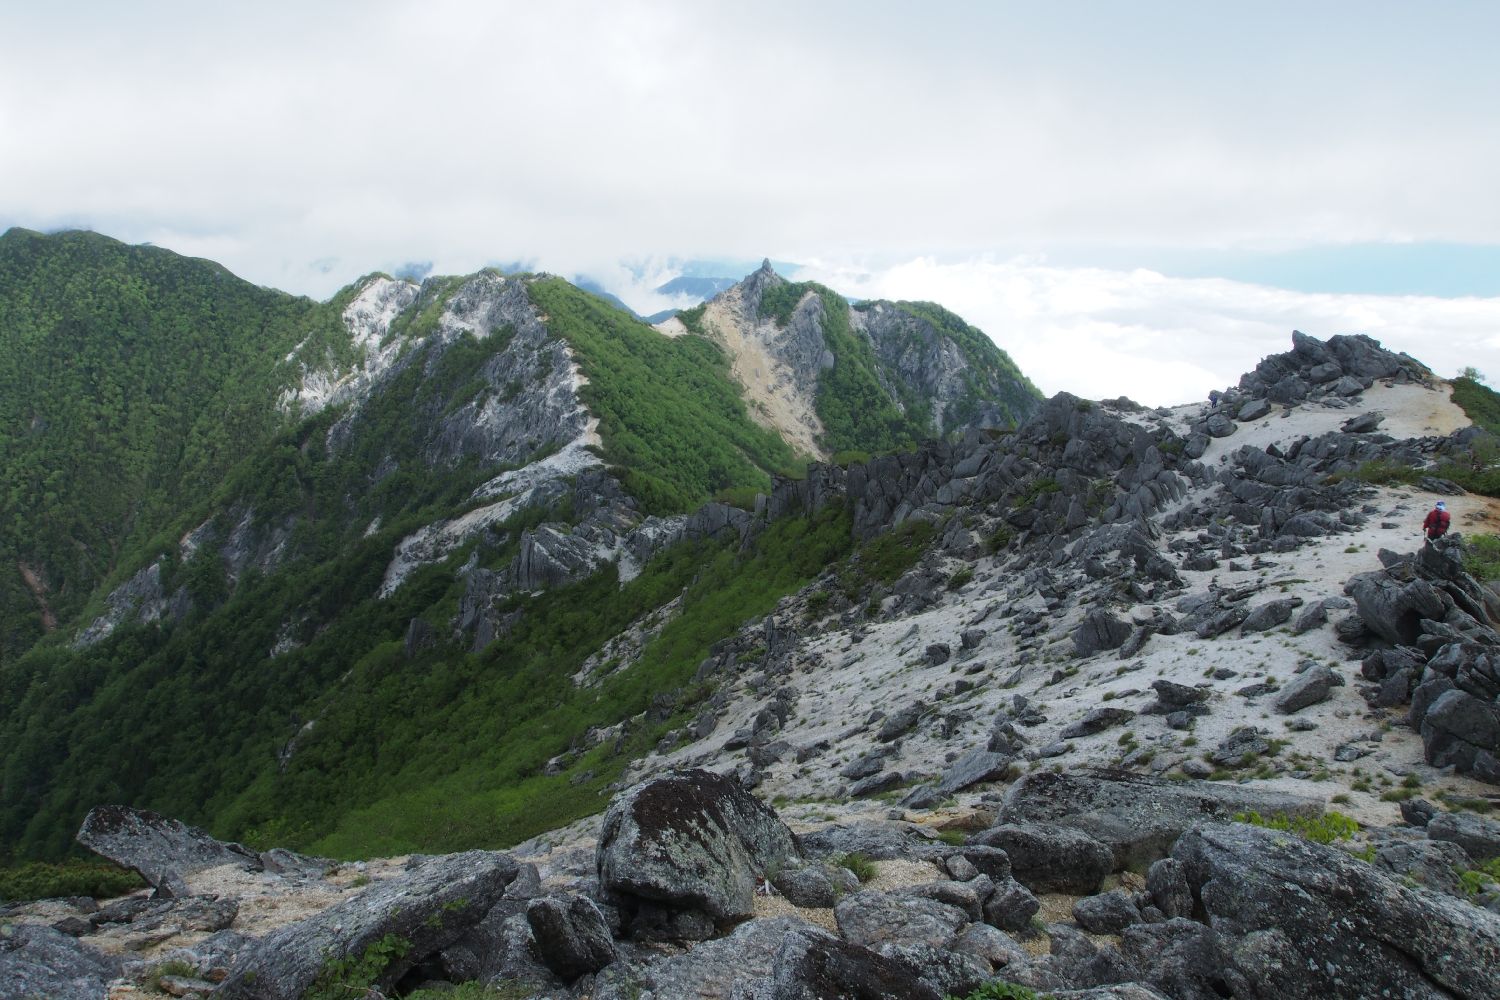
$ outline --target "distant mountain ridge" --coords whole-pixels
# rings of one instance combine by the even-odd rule
[[[158,414],[150,439],[187,427],[221,459],[183,487],[141,494],[130,479],[102,470],[90,479],[141,512],[113,561],[67,589],[44,642],[40,611],[21,570],[7,581],[6,628],[16,639],[1,688],[0,851],[55,855],[79,808],[107,796],[154,804],[236,831],[298,822],[313,836],[364,800],[345,785],[352,775],[384,773],[380,747],[336,724],[341,704],[375,710],[346,684],[375,684],[399,661],[442,662],[504,685],[524,682],[496,660],[523,656],[539,670],[576,643],[600,643],[662,600],[642,593],[701,588],[704,605],[680,612],[693,629],[661,656],[659,683],[672,686],[699,651],[817,571],[819,544],[844,552],[854,536],[833,522],[795,559],[779,534],[760,544],[776,549],[733,577],[704,575],[692,553],[766,530],[761,501],[821,453],[756,416],[722,343],[687,331],[669,337],[558,277],[491,271],[413,281],[372,274],[323,304],[251,287],[216,266],[87,234],[12,234],[5,236],[6,261],[56,260],[47,280],[6,284],[2,317],[42,316],[0,331],[45,341],[52,313],[10,300],[11,288],[28,288],[28,303],[53,301],[57,288],[88,288],[103,320],[80,335],[106,346],[121,334],[109,311],[116,289],[93,270],[100,254],[120,273],[121,300],[132,301],[135,267],[161,276],[145,286],[132,330],[149,341],[157,327],[215,333],[237,366],[212,375],[192,366],[208,344],[175,338],[149,364],[205,392]],[[836,443],[876,452],[987,425],[985,407],[1003,403],[981,368],[958,390],[880,338],[885,327],[825,290],[807,290],[797,338],[824,338],[814,376],[816,404],[838,421]],[[587,708],[545,672],[523,683],[575,713],[533,734],[526,748],[569,739],[582,717],[609,726],[652,697],[647,669],[622,680],[618,696]],[[504,701],[517,726],[540,725],[546,714],[518,689]],[[142,482],[176,482],[181,445],[141,471]],[[495,787],[523,780],[534,751],[516,746]],[[13,364],[13,408],[52,383],[24,380]],[[568,640],[543,657],[544,630],[566,623]],[[966,360],[951,332],[935,336],[945,358]],[[341,776],[345,791],[311,790],[316,774]],[[793,287],[758,272],[743,284]],[[993,345],[980,361],[997,370],[1003,356]],[[565,654],[569,674],[593,650]],[[86,381],[78,391],[80,406],[95,406]],[[19,552],[27,528],[2,539]],[[27,440],[11,429],[7,455]],[[20,408],[5,427],[25,426]]]

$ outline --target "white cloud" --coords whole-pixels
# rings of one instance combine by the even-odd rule
[[[1153,272],[1051,267],[1033,260],[980,258],[955,263],[921,258],[879,270],[824,264],[805,267],[796,277],[816,279],[855,297],[938,301],[988,333],[1046,393],[1067,390],[1092,399],[1124,394],[1146,404],[1166,405],[1204,398],[1209,390],[1232,385],[1264,356],[1289,350],[1293,328],[1323,338],[1342,333],[1366,333],[1393,350],[1408,352],[1446,378],[1468,365],[1500,377],[1500,298],[1447,299],[1411,296],[1309,294],[1219,279],[1180,279]]]
[[[1087,13],[994,4],[709,4],[647,0],[612,3],[384,2],[354,4],[10,4],[0,11],[0,218],[38,227],[83,222],[124,239],[222,247],[225,264],[254,280],[322,295],[366,270],[430,258],[437,271],[465,271],[495,260],[530,258],[567,273],[650,254],[818,257],[936,253],[949,257],[1065,243],[1119,246],[1256,246],[1399,239],[1500,242],[1500,201],[1492,196],[1500,161],[1500,132],[1487,126],[1500,93],[1491,8],[1298,10],[1295,31],[1275,7],[1202,10],[1183,4],[1098,5]]]

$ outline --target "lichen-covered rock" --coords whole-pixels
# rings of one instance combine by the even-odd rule
[[[1092,893],[1114,868],[1114,857],[1109,848],[1081,830],[1066,826],[1029,822],[1002,824],[974,835],[970,842],[1003,849],[1009,857],[1014,878],[1034,892],[1060,892]]]
[[[912,895],[865,890],[843,898],[834,908],[834,914],[841,934],[847,941],[868,947],[877,947],[884,943],[946,946],[959,928],[968,921],[963,910],[937,901]]]
[[[261,861],[254,852],[237,844],[218,841],[204,831],[150,811],[115,805],[95,807],[87,814],[76,837],[82,846],[122,866],[136,870],[150,885],[157,886],[168,876],[182,876],[226,864],[236,864],[255,869],[261,868]]]
[[[1098,895],[1080,898],[1074,905],[1072,911],[1075,921],[1087,931],[1097,934],[1118,934],[1134,924],[1141,922],[1141,915],[1130,894],[1124,890],[1115,889]]]
[[[342,963],[351,965],[373,959],[379,968],[371,985],[387,992],[408,970],[455,941],[487,915],[520,868],[507,854],[473,851],[430,859],[402,877],[376,883],[357,895],[314,916],[271,932],[237,961],[216,996],[226,1000],[297,1000],[323,976],[339,976]]]
[[[0,925],[0,995],[24,1000],[34,997],[44,997],[50,1000],[99,1000],[106,995],[108,982],[121,974],[120,958],[105,955],[71,937],[43,925]]]
[[[800,853],[793,834],[770,809],[758,801],[734,779],[701,770],[687,770],[649,779],[621,792],[610,805],[602,822],[596,855],[600,883],[628,909],[641,900],[672,908],[700,910],[717,921],[737,920],[753,915],[756,880]]]
[[[1235,996],[1261,1000],[1323,1000],[1334,997],[1460,998],[1470,1000],[1500,996],[1500,918],[1460,901],[1411,887],[1338,849],[1307,842],[1293,835],[1242,824],[1205,824],[1186,833],[1173,850],[1223,947],[1224,975]]]
[[[1500,856],[1500,822],[1471,813],[1442,813],[1434,816],[1426,825],[1427,836],[1432,840],[1449,842],[1459,845],[1473,860],[1482,861]]]
[[[1136,864],[1148,864],[1165,856],[1180,834],[1204,820],[1227,819],[1242,811],[1315,817],[1323,812],[1322,802],[1296,796],[1207,781],[1168,781],[1120,773],[1060,773],[1034,772],[1025,776],[1010,788],[996,818],[1002,823],[1038,822],[1065,825],[1085,832],[1114,851],[1114,865],[1121,868]]]

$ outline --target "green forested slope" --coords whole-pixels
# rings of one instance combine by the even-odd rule
[[[278,365],[304,337],[339,344],[337,313],[331,307],[250,285],[215,264],[150,247],[132,247],[92,233],[39,234],[14,228],[0,237],[0,662],[27,648],[43,634],[44,615],[62,624],[75,617],[96,585],[112,576],[150,536],[207,496],[234,462],[274,432],[280,420],[274,405],[286,371]]]
[[[781,438],[751,421],[720,347],[694,335],[667,339],[638,319],[559,279],[539,279],[529,287],[531,298],[544,315],[551,331],[569,341],[588,380],[581,395],[598,419],[605,460],[621,469],[623,484],[652,511],[666,513],[691,511],[721,490],[743,487],[770,488],[769,471],[793,472],[796,456]]]

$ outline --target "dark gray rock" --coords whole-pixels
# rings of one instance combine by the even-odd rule
[[[1271,409],[1271,403],[1265,399],[1256,399],[1247,402],[1241,406],[1236,416],[1237,420],[1244,422],[1258,420],[1268,415]]]
[[[1007,877],[997,882],[991,894],[983,903],[983,917],[986,924],[1004,931],[1021,931],[1027,929],[1040,909],[1040,902],[1029,889],[1014,879]]]
[[[1212,928],[1188,919],[1175,918],[1159,923],[1134,925],[1124,930],[1118,951],[1127,967],[1139,970],[1139,978],[1165,996],[1178,1000],[1218,1000],[1232,993],[1224,978],[1220,939]]]
[[[1119,648],[1129,637],[1132,630],[1130,625],[1106,611],[1095,610],[1088,613],[1073,632],[1074,654],[1079,657],[1085,657],[1101,651]]]
[[[1082,897],[1074,905],[1072,911],[1075,921],[1088,932],[1098,934],[1119,934],[1131,925],[1141,922],[1141,914],[1134,902],[1131,893],[1121,889],[1115,889],[1098,895]]]
[[[1422,889],[1412,888],[1340,850],[1267,829],[1240,824],[1201,825],[1183,836],[1173,850],[1223,947],[1224,977],[1236,996],[1293,1000],[1323,1000],[1328,997],[1485,998],[1500,996],[1500,919],[1469,905]]]
[[[951,656],[951,646],[946,643],[934,643],[927,646],[925,652],[925,660],[932,665],[940,665],[948,661]]]
[[[804,924],[804,927],[786,935],[776,955],[772,977],[765,990],[750,994],[757,1000],[922,1000],[941,1000],[943,994],[916,975],[904,964],[849,941],[842,941]],[[701,993],[685,993],[681,996],[697,996]],[[663,998],[678,994],[662,993]]]
[[[1433,840],[1450,842],[1459,845],[1474,861],[1483,861],[1500,856],[1500,822],[1471,813],[1441,813],[1433,817],[1426,825],[1427,837]]]
[[[1169,712],[1201,705],[1207,701],[1212,693],[1210,689],[1192,687],[1163,679],[1152,681],[1152,687],[1156,694],[1161,709]]]
[[[983,749],[976,749],[968,752],[952,764],[944,774],[936,789],[939,796],[943,798],[974,785],[1003,778],[1008,772],[1013,759],[1011,755],[997,753]]]
[[[1342,433],[1356,434],[1361,433],[1370,433],[1376,430],[1383,421],[1383,415],[1373,412],[1368,412],[1351,418],[1345,421],[1340,428]],[[1336,383],[1335,392],[1339,392],[1340,387]],[[1362,390],[1362,385],[1358,388]]]
[[[1154,905],[1168,918],[1191,916],[1193,900],[1181,863],[1172,857],[1165,857],[1151,864],[1147,872],[1146,889]]]
[[[906,779],[900,771],[888,771],[859,781],[850,786],[846,793],[849,798],[860,798],[876,795],[893,790],[903,785]]]
[[[1409,878],[1418,884],[1458,898],[1466,898],[1467,894],[1457,872],[1471,868],[1473,863],[1463,848],[1454,843],[1437,840],[1413,840],[1387,843],[1378,847],[1373,864],[1395,876]]]
[[[1430,583],[1420,578],[1403,583],[1384,571],[1355,575],[1344,588],[1354,599],[1361,619],[1368,630],[1395,645],[1415,645],[1421,633],[1421,621],[1425,619],[1442,620],[1446,611],[1442,598]]]
[[[1265,603],[1251,611],[1241,624],[1242,633],[1262,632],[1290,621],[1293,611],[1303,602],[1298,598],[1282,598]]]
[[[998,883],[1010,878],[1012,873],[1010,859],[1003,849],[974,844],[970,844],[960,848],[957,856],[961,857],[978,871]]]
[[[1166,855],[1174,841],[1192,826],[1207,820],[1227,820],[1236,813],[1255,810],[1263,815],[1278,813],[1299,816],[1316,816],[1324,812],[1321,801],[1216,782],[1198,781],[1167,781],[1119,772],[1061,774],[1037,772],[1022,777],[1008,792],[996,816],[1001,823],[1032,822],[1052,823],[1077,828],[1111,849],[1114,868],[1146,865]]]
[[[886,718],[876,735],[878,740],[884,743],[893,741],[911,731],[929,709],[924,702],[919,701],[904,707]]]
[[[900,964],[918,980],[931,988],[941,996],[965,997],[985,984],[992,978],[992,968],[989,963],[977,957],[960,951],[926,945],[887,945],[878,948],[880,954]]]
[[[935,832],[926,827],[902,821],[871,820],[826,827],[803,835],[802,846],[807,856],[824,858],[853,853],[863,854],[873,860],[886,860],[894,858],[929,860],[942,858],[953,852],[953,848],[938,840]]]
[[[610,930],[599,908],[589,899],[578,896],[549,896],[530,900],[526,914],[539,958],[561,978],[570,983],[585,975],[597,972],[615,959],[615,950]]]
[[[296,1000],[307,991],[331,960],[357,959],[390,934],[408,943],[402,954],[394,955],[372,985],[387,992],[407,971],[455,941],[487,915],[519,870],[516,861],[501,853],[471,851],[428,860],[407,874],[374,884],[356,896],[307,919],[272,931],[237,961],[216,996],[228,1000]]]
[[[787,939],[806,933],[825,935],[797,917],[778,917],[770,919],[752,920],[741,924],[725,937],[702,942],[687,952],[668,956],[651,963],[638,973],[622,975],[617,992],[609,992],[612,969],[602,973],[595,985],[605,985],[606,991],[595,990],[595,996],[623,997],[640,996],[643,989],[649,989],[659,998],[696,997],[729,999],[737,986],[748,981],[768,979],[774,973],[776,957]]]
[[[236,864],[255,870],[261,867],[259,856],[238,844],[221,842],[201,830],[150,811],[114,805],[96,807],[87,814],[76,838],[82,846],[124,867],[134,870],[155,887],[170,875],[182,876],[226,864]]]
[[[1323,664],[1319,663],[1296,675],[1277,696],[1272,704],[1279,714],[1291,714],[1327,700],[1335,687],[1343,686],[1345,682],[1342,676]]]
[[[834,908],[834,915],[841,935],[849,942],[871,948],[887,943],[900,945],[927,944],[942,947],[949,943],[958,929],[969,921],[963,910],[919,896],[864,890],[843,898]]]
[[[120,958],[105,955],[71,937],[50,927],[24,924],[0,926],[0,995],[25,1000],[44,998],[51,1000],[100,1000],[107,995],[107,983],[121,974]]]
[[[671,908],[700,910],[719,921],[751,917],[756,878],[800,854],[794,836],[775,814],[731,778],[701,770],[687,770],[649,779],[624,791],[612,801],[602,823],[597,850],[598,875],[603,888],[628,910],[635,901],[651,901]]]
[[[1057,892],[1092,893],[1113,869],[1114,859],[1110,849],[1080,829],[1038,822],[1002,824],[973,836],[969,842],[1003,849],[1010,859],[1013,877],[1034,892]]]
[[[1019,968],[1029,962],[1029,956],[1023,947],[1007,933],[986,923],[970,924],[961,931],[952,944],[954,950],[984,959],[997,969],[1009,967]]]
[[[1237,429],[1233,421],[1223,414],[1213,414],[1203,425],[1204,430],[1211,438],[1222,438],[1234,434]]]
[[[1271,747],[1269,740],[1264,732],[1252,726],[1241,726],[1231,731],[1220,743],[1210,755],[1211,761],[1218,766],[1233,767],[1244,766],[1249,758],[1265,754]]]
[[[1129,710],[1109,707],[1100,707],[1090,711],[1080,719],[1066,727],[1059,734],[1062,739],[1074,739],[1096,734],[1117,725],[1123,724],[1133,718],[1135,713]]]
[[[1292,630],[1294,635],[1301,635],[1327,624],[1328,620],[1327,606],[1322,602],[1318,602],[1302,612],[1294,623]]]
[[[790,865],[776,870],[769,879],[774,888],[793,904],[802,907],[831,907],[842,896],[858,888],[859,882],[852,872],[842,866],[819,863]]]
[[[1420,715],[1420,728],[1427,762],[1440,767],[1454,765],[1460,772],[1476,771],[1482,754],[1494,754],[1500,750],[1500,704],[1483,701],[1465,691],[1455,688],[1440,693]],[[1419,692],[1413,694],[1412,718],[1418,718]]]

